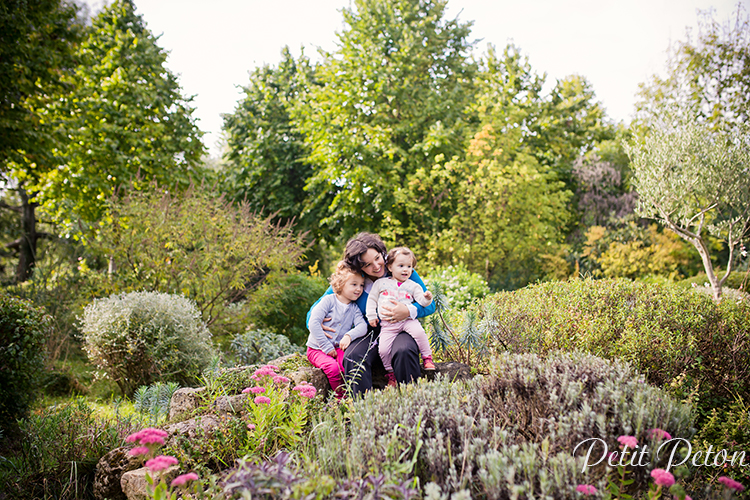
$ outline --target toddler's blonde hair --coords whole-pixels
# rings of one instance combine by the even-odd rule
[[[351,275],[361,276],[361,273],[348,266],[346,262],[342,260],[337,265],[336,269],[329,279],[329,282],[335,294],[341,293],[346,282]]]

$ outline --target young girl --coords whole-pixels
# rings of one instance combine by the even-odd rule
[[[405,247],[396,247],[389,252],[386,259],[386,265],[392,276],[379,279],[372,285],[367,302],[366,315],[371,326],[377,326],[379,310],[382,310],[382,305],[391,306],[391,298],[406,304],[410,304],[415,301],[424,307],[428,306],[432,301],[432,293],[424,290],[415,282],[409,279],[416,264],[416,258],[413,252]],[[396,337],[402,330],[409,333],[416,341],[423,359],[425,370],[435,370],[427,335],[417,319],[409,319],[393,323],[383,319],[381,314],[381,327],[379,343],[379,353],[386,370],[389,385],[396,386],[396,381],[391,364],[391,348]]]
[[[315,366],[322,369],[326,375],[333,390],[338,398],[344,397],[343,379],[344,367],[343,369],[344,352],[352,341],[364,336],[367,332],[367,327],[356,301],[364,291],[364,279],[361,274],[351,269],[342,261],[337,266],[336,270],[329,279],[334,294],[326,295],[312,308],[308,321],[308,328],[310,332],[307,343],[307,359]],[[329,338],[321,326],[324,318],[332,318],[328,325],[336,330],[335,337]]]

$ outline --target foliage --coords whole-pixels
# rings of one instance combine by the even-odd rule
[[[44,409],[19,422],[21,435],[19,440],[20,450],[16,456],[7,460],[0,460],[0,485],[10,498],[24,499],[53,498],[68,500],[93,499],[93,485],[96,466],[100,458],[113,449],[122,446],[124,437],[133,429],[131,421],[116,414],[114,418],[103,418],[95,416],[93,408],[80,398],[63,404]]]
[[[133,192],[112,203],[110,221],[102,226],[95,247],[101,254],[112,257],[115,270],[114,274],[95,274],[99,284],[99,296],[115,292],[134,291],[143,289],[183,295],[194,300],[208,324],[220,325],[229,304],[241,299],[250,285],[271,270],[289,269],[300,262],[303,251],[302,236],[294,233],[291,226],[273,224],[269,218],[256,216],[245,203],[237,206],[205,190],[194,187],[179,195],[155,188],[149,191]]]
[[[249,455],[267,457],[275,455],[282,450],[293,450],[298,447],[303,438],[303,432],[307,427],[311,405],[309,401],[315,397],[317,391],[313,386],[303,383],[290,390],[288,378],[276,372],[278,367],[267,365],[256,370],[252,377],[256,384],[243,390],[248,396],[246,403],[248,416],[246,441],[240,451],[240,455]]]
[[[750,303],[728,301],[717,304],[707,297],[670,284],[648,284],[635,281],[578,279],[565,282],[540,283],[512,293],[502,292],[485,298],[478,313],[481,328],[489,338],[493,351],[530,352],[544,355],[557,350],[573,351],[582,350],[601,357],[628,361],[654,385],[667,388],[677,398],[692,401],[701,419],[714,407],[722,407],[735,399],[735,395],[750,396],[750,370],[743,361],[750,353],[750,340],[746,334],[750,325]]]
[[[294,108],[292,116],[305,136],[310,153],[308,159],[316,168],[305,187],[308,193],[307,209],[322,216],[316,235],[327,239],[346,238],[365,228],[414,248],[421,233],[430,234],[447,208],[439,206],[438,194],[428,194],[428,198],[417,192],[420,170],[429,170],[437,157],[451,158],[461,154],[464,124],[463,111],[471,97],[471,80],[474,67],[468,57],[472,44],[467,41],[471,24],[445,19],[446,0],[356,0],[352,6],[343,9],[344,27],[338,35],[338,50],[326,54],[316,73],[316,81]],[[413,210],[409,201],[414,198],[422,200],[420,211]]]
[[[267,65],[257,68],[250,73],[250,82],[244,89],[245,95],[238,103],[233,113],[224,115],[223,129],[227,138],[227,149],[224,155],[228,190],[235,201],[246,202],[252,211],[273,216],[275,221],[288,221],[297,217],[297,225],[305,230],[312,229],[318,218],[307,215],[300,221],[307,196],[303,190],[308,179],[313,173],[312,166],[304,159],[307,154],[303,137],[290,117],[290,109],[306,90],[306,86],[314,79],[314,70],[310,65],[309,60],[302,56],[296,61],[286,46],[282,51],[282,58],[277,67]]]
[[[582,253],[584,268],[596,277],[640,279],[651,276],[664,276],[674,280],[697,271],[696,263],[691,258],[689,248],[681,238],[671,231],[663,232],[659,231],[657,225],[653,223],[644,228],[632,216],[609,222],[609,227],[597,226],[590,227],[585,234],[586,239]]]
[[[188,99],[183,97],[176,77],[165,65],[167,53],[157,45],[156,39],[146,27],[142,17],[136,14],[132,0],[117,0],[104,8],[93,20],[86,39],[81,43],[76,55],[78,62],[75,72],[65,81],[73,88],[46,108],[44,119],[56,123],[67,140],[60,142],[56,164],[36,165],[34,184],[30,190],[36,192],[45,209],[54,219],[68,224],[67,229],[75,232],[81,228],[72,225],[80,218],[85,225],[99,221],[106,211],[106,202],[116,189],[127,186],[136,177],[150,181],[155,180],[171,186],[187,187],[191,180],[200,176],[200,159],[204,151]]]
[[[292,345],[287,337],[264,329],[249,329],[243,334],[235,337],[230,344],[238,362],[243,365],[252,365],[265,363],[289,354],[297,352],[302,352],[302,348],[296,345]]]
[[[161,382],[157,382],[149,386],[142,386],[137,389],[133,396],[133,402],[135,410],[141,414],[149,417],[152,425],[155,425],[169,416],[169,412],[172,395],[179,389],[179,385],[174,382],[165,383]]]
[[[585,227],[598,226],[603,226],[613,218],[619,219],[624,218],[634,212],[637,199],[637,193],[628,189],[627,181],[623,177],[623,169],[611,161],[602,160],[596,152],[589,155],[579,157],[574,163],[572,172],[576,185],[577,211],[580,215],[580,224]]]
[[[435,283],[440,283],[441,290],[445,301],[445,307],[457,310],[464,309],[477,299],[480,299],[490,293],[489,287],[484,279],[481,275],[470,272],[464,264],[460,264],[453,266],[439,266],[431,270],[424,278],[428,288]]]
[[[643,217],[656,219],[696,247],[701,257],[716,300],[720,300],[722,287],[735,264],[735,251],[747,236],[750,225],[750,185],[747,181],[747,166],[750,161],[750,129],[741,127],[725,132],[712,132],[708,123],[701,123],[694,120],[678,121],[668,110],[661,121],[655,122],[644,138],[636,139],[626,147],[633,166],[635,186],[639,194],[638,214]],[[726,274],[720,280],[715,274],[704,230],[725,241],[729,251]]]
[[[229,473],[225,479],[226,484],[225,491],[229,494],[228,499],[239,499],[250,498],[262,500],[281,500],[303,498],[346,498],[376,500],[408,500],[414,497],[416,491],[409,487],[409,481],[398,484],[389,483],[383,475],[375,476],[371,475],[363,478],[335,479],[329,476],[310,473],[293,464],[289,453],[280,452],[270,461],[255,461],[241,460],[238,466]]]
[[[9,160],[21,161],[24,155],[44,155],[49,143],[51,131],[46,127],[34,102],[35,98],[44,99],[62,89],[63,75],[75,65],[74,51],[82,36],[82,24],[78,18],[79,8],[75,3],[58,0],[10,0],[3,3],[0,13],[0,171],[5,173],[9,166],[5,162]]]
[[[748,272],[733,271],[728,277],[725,283],[725,287],[738,290],[743,290],[747,291],[750,284],[750,278],[748,278]],[[678,285],[682,285],[686,287],[692,287],[701,286],[699,287],[711,286],[705,274],[706,273],[699,273],[694,276],[677,282]]]
[[[466,160],[462,162],[449,162],[444,168],[458,173],[458,181],[454,197],[457,207],[445,230],[441,232],[438,240],[427,254],[429,261],[464,262],[470,271],[479,273],[495,287],[507,287],[522,286],[541,275],[542,261],[555,252],[555,246],[561,242],[566,215],[566,203],[570,195],[549,169],[539,165],[534,157],[527,153],[518,153],[510,143],[521,139],[511,131],[503,132],[488,124],[471,141]],[[518,267],[526,272],[520,279],[510,276]]]
[[[311,305],[325,292],[329,285],[325,278],[291,270],[286,272],[276,271],[269,273],[259,287],[248,295],[246,303],[243,308],[246,313],[246,321],[255,328],[266,329],[286,336],[292,344],[304,345],[308,336],[308,331],[306,323],[307,306]]]
[[[7,430],[13,426],[16,419],[26,415],[31,405],[38,396],[44,367],[45,342],[50,330],[51,318],[41,309],[36,308],[29,302],[9,295],[5,292],[0,292],[0,428]]]
[[[678,104],[686,120],[693,119],[711,124],[712,128],[729,128],[748,123],[747,97],[750,93],[750,19],[742,3],[738,1],[736,14],[722,24],[715,20],[711,10],[701,12],[698,21],[698,30],[694,39],[688,31],[686,41],[677,41],[669,50],[665,78],[654,75],[650,81],[641,85],[640,95],[641,99],[636,105],[638,126],[648,127],[660,113],[660,108],[669,104]]]
[[[528,497],[568,498],[581,477],[582,456],[573,456],[574,447],[585,438],[599,437],[612,447],[618,435],[631,434],[644,438],[651,427],[667,428],[673,435],[689,436],[691,423],[690,409],[673,401],[662,391],[645,384],[631,368],[620,362],[612,362],[584,354],[556,354],[545,360],[533,355],[504,355],[492,362],[490,375],[463,382],[438,381],[405,385],[398,391],[377,392],[351,403],[351,410],[344,417],[337,413],[313,425],[308,452],[322,473],[338,477],[359,477],[382,474],[392,482],[416,477],[422,485],[432,482],[448,493],[469,489],[472,498],[507,498],[511,492]],[[594,468],[585,476],[592,482],[603,480],[606,470]],[[347,433],[358,439],[336,440],[342,425],[347,425]]]
[[[140,385],[149,385],[157,380],[164,382],[174,381],[185,385],[193,381],[208,363],[212,354],[211,336],[194,303],[184,297],[155,292],[132,292],[127,294],[113,295],[105,299],[97,299],[85,308],[81,321],[85,349],[92,363],[108,377],[114,381],[125,395],[131,395]]]

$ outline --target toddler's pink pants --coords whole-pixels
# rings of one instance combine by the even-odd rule
[[[344,354],[343,350],[336,348],[336,358],[332,357],[320,350],[308,347],[307,352],[307,357],[312,365],[323,370],[329,381],[331,388],[339,399],[343,397],[345,392],[343,385],[343,376],[344,370],[343,366]]]
[[[403,331],[407,332],[413,337],[417,344],[422,358],[431,356],[431,350],[428,338],[425,331],[419,321],[415,319],[408,319],[403,321],[394,323],[380,320],[381,329],[379,339],[379,353],[386,371],[391,372],[393,369],[391,364],[392,358],[392,346],[398,334]]]

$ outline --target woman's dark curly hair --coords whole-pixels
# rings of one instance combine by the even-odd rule
[[[382,255],[384,260],[386,259],[386,247],[383,241],[377,234],[365,232],[361,232],[350,239],[346,245],[343,259],[349,267],[361,271],[364,266],[364,262],[362,262],[361,257],[368,249],[374,249]]]

